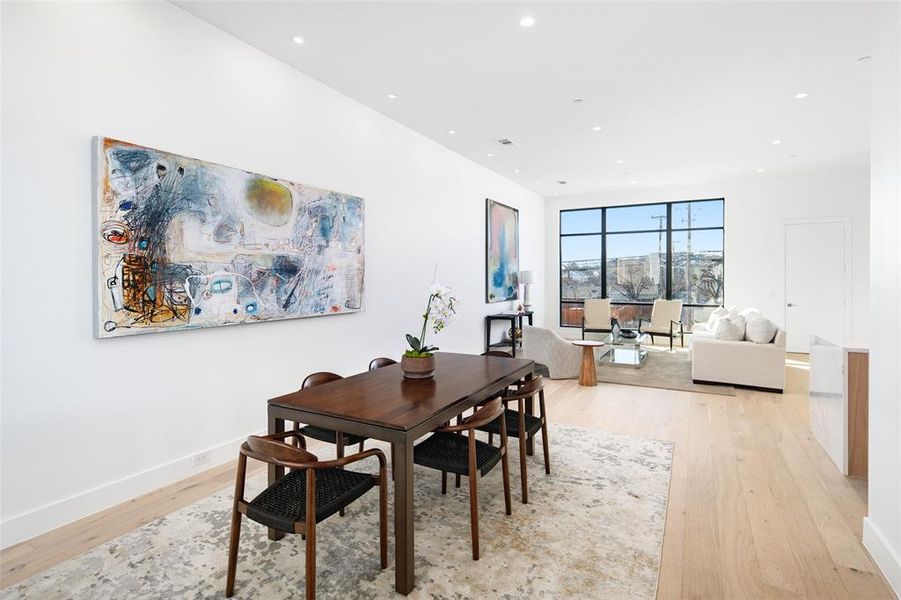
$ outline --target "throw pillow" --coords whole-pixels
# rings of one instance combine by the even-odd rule
[[[709,331],[714,331],[717,320],[727,315],[730,312],[724,307],[721,306],[712,311],[707,321],[707,327]]]
[[[714,331],[714,336],[716,339],[732,341],[743,341],[745,334],[745,321],[743,317],[739,316],[732,317],[728,316],[720,319]]]
[[[760,314],[756,314],[751,316],[746,325],[746,339],[752,342],[760,344],[767,344],[773,341],[777,332],[777,327],[774,323],[764,316]]]

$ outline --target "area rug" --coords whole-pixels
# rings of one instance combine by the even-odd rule
[[[447,496],[440,495],[440,472],[415,467],[416,586],[409,599],[514,598],[583,598],[654,599],[656,591],[672,461],[672,443],[626,437],[583,428],[552,426],[549,433],[553,474],[544,475],[540,450],[529,460],[529,505],[520,503],[519,467],[515,441],[511,441],[512,516],[505,516],[500,467],[479,480],[481,559],[475,563],[471,557],[468,493],[466,482],[457,490],[450,484]],[[0,592],[1,599],[224,598],[226,556],[230,517],[231,491],[223,490]],[[350,506],[345,517],[332,516],[317,527],[317,598],[387,599],[400,597],[394,593],[393,542],[389,549],[389,569],[378,569],[377,494],[374,490]],[[304,542],[293,534],[276,543],[267,539],[265,528],[245,519],[241,537],[235,598],[303,598],[304,585]],[[262,474],[248,480],[249,499],[266,484]]]
[[[644,364],[638,368],[599,362],[597,368],[598,381],[602,382],[712,394],[731,396],[736,396],[735,388],[730,385],[697,384],[692,381],[690,353],[686,350],[679,349],[672,352],[649,350]]]

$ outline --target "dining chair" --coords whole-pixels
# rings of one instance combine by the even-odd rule
[[[506,515],[512,514],[510,492],[506,421],[502,419],[500,425],[501,446],[498,448],[476,439],[475,432],[476,428],[497,419],[503,415],[505,408],[499,397],[487,403],[457,425],[448,425],[437,429],[425,440],[414,446],[413,463],[440,470],[442,474],[442,495],[447,493],[447,472],[468,475],[471,519],[472,552],[473,560],[479,560],[479,526],[477,484],[479,475],[484,476],[500,461],[502,467],[502,472]]]
[[[336,445],[336,456],[339,460],[344,457],[346,446],[358,444],[360,453],[364,450],[364,443],[367,438],[355,434],[341,433],[331,429],[310,425],[304,425],[295,422],[295,428],[300,430],[303,436]],[[341,379],[342,376],[329,372],[316,372],[306,377],[301,384],[301,391],[315,386],[322,385]],[[345,516],[343,507],[339,512],[340,516]]]
[[[501,428],[505,427],[508,435],[518,437],[522,495],[522,503],[528,504],[527,469],[526,451],[528,439],[533,437],[537,432],[541,430],[545,470],[546,474],[550,474],[549,447],[544,389],[545,381],[539,374],[532,379],[523,381],[516,390],[507,388],[499,398],[507,406],[503,416],[477,427],[478,431],[488,432],[490,445],[494,434],[500,433]],[[537,394],[539,398],[539,416],[529,415],[525,408],[525,399],[532,398]],[[509,406],[513,402],[517,403],[516,410],[511,410]]]
[[[372,360],[369,364],[368,371],[374,371],[380,368],[386,367],[392,365],[397,364],[397,361],[390,358],[384,357],[380,357]]]
[[[673,337],[679,337],[681,345],[684,349],[684,331],[681,313],[683,305],[682,300],[667,300],[657,299],[654,303],[649,324],[643,327],[644,319],[639,319],[639,332],[649,334],[653,344],[655,340],[655,336],[668,337],[670,342],[670,350],[673,351]]]
[[[379,489],[379,536],[381,569],[387,568],[387,500],[386,459],[381,450],[372,449],[343,458],[321,461],[314,455],[306,451],[303,437],[299,429],[287,432],[263,436],[251,436],[242,444],[239,453],[233,505],[227,569],[226,597],[233,596],[241,523],[244,516],[267,527],[288,533],[305,535],[306,543],[306,599],[315,599],[316,557],[316,525],[361,497],[376,485]],[[249,502],[244,499],[247,461],[250,458],[291,470]],[[377,457],[379,464],[378,475],[344,469],[344,466],[370,457]],[[292,438],[294,445],[286,443],[287,438]]]
[[[598,299],[585,299],[582,321],[582,339],[585,339],[585,333],[610,333],[612,329],[611,299]]]

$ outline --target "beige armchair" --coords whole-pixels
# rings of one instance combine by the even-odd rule
[[[582,323],[582,339],[585,339],[585,333],[608,333],[612,331],[611,320],[612,316],[611,311],[611,303],[610,299],[586,299],[584,302],[584,309]]]
[[[655,340],[655,336],[668,337],[670,341],[670,350],[673,350],[673,339],[679,336],[682,347],[684,347],[684,331],[681,314],[683,304],[682,300],[665,300],[659,299],[654,302],[650,323],[643,327],[644,320],[639,318],[639,331],[650,335],[653,344]]]

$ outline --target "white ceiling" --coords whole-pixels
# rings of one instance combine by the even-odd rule
[[[288,64],[480,164],[543,195],[585,193],[596,190],[678,184],[743,175],[764,177],[817,164],[867,161],[868,151],[868,64],[857,59],[869,53],[869,5],[857,2],[622,3],[564,2],[242,2],[177,1],[179,6]],[[527,29],[518,24],[523,15],[533,15],[537,24]],[[516,143],[504,148],[496,140],[507,137]],[[292,35],[303,35],[304,45],[292,43]],[[801,90],[810,94],[805,100],[794,99]]]

